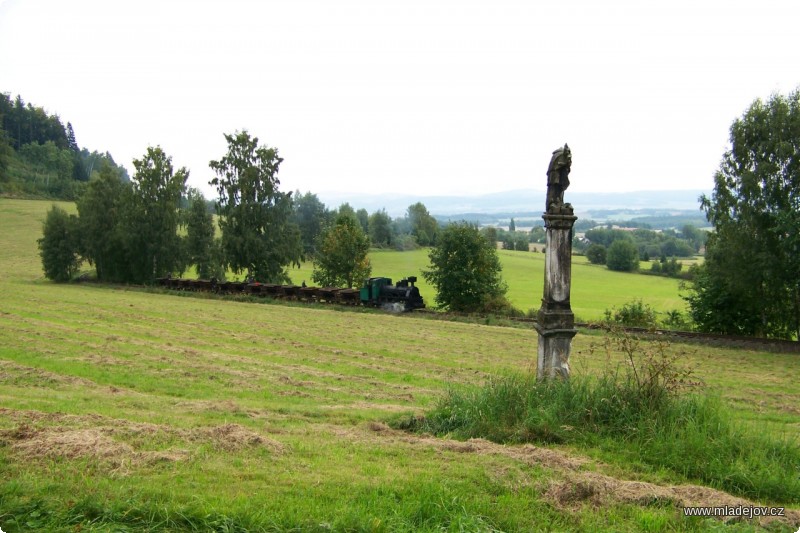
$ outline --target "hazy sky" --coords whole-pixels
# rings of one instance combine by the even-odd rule
[[[800,85],[800,3],[795,0],[723,1],[562,1],[458,0],[351,1],[0,0],[0,92],[16,94],[73,124],[79,146],[109,152],[132,172],[131,158],[141,158],[149,145],[161,145],[176,165],[190,168],[189,183],[210,195],[208,161],[225,155],[224,132],[246,129],[285,158],[279,175],[283,190],[368,192],[409,192],[413,194],[479,193],[527,188],[543,189],[551,152],[568,141],[573,152],[572,190],[708,189],[728,141],[728,126],[757,98],[767,99],[774,91],[786,93]]]

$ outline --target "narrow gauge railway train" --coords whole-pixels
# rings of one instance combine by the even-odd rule
[[[195,280],[166,277],[157,279],[158,284],[166,289],[227,294],[246,294],[281,299],[322,302],[380,307],[395,311],[409,311],[426,307],[416,285],[417,277],[409,276],[393,285],[391,278],[381,277],[370,277],[360,289],[324,287],[311,287],[305,286],[223,281],[199,279]]]

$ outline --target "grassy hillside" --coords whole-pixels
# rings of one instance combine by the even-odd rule
[[[414,317],[196,298],[85,284],[56,285],[42,279],[35,244],[48,203],[0,200],[0,368],[0,527],[5,531],[331,531],[662,531],[719,529],[720,522],[682,517],[680,505],[740,504],[744,501],[711,488],[695,487],[678,473],[647,469],[600,449],[498,445],[482,440],[461,442],[392,430],[384,423],[403,413],[423,414],[454,383],[480,383],[491,375],[527,370],[535,358],[537,337],[534,331],[426,320]],[[800,431],[800,371],[795,356],[679,345],[670,350],[684,353],[711,387],[732,403],[742,424],[769,421],[769,431],[793,435]],[[576,373],[593,373],[606,362],[595,335],[579,334],[572,348]],[[789,521],[762,525],[774,531],[796,531],[800,515],[792,514]],[[730,528],[748,532],[759,524],[746,521]],[[541,259],[519,257],[521,271]],[[412,265],[398,265],[398,278]]]

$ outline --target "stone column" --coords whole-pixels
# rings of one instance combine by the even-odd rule
[[[572,215],[571,207],[561,208],[562,214],[547,213],[543,215],[546,231],[546,253],[542,305],[538,313],[536,328],[539,334],[537,376],[539,380],[557,377],[569,378],[569,358],[572,339],[578,331],[574,327],[574,317],[570,304],[572,233],[572,228],[577,217]]]

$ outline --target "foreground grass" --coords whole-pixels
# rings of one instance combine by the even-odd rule
[[[606,373],[598,379],[582,377],[548,383],[537,383],[535,376],[514,374],[491,379],[483,386],[458,387],[451,390],[424,419],[413,418],[397,421],[400,426],[441,435],[453,435],[460,439],[483,438],[502,443],[549,443],[570,444],[602,450],[607,457],[625,457],[626,461],[672,472],[741,496],[775,502],[800,503],[800,450],[796,435],[776,437],[762,426],[743,426],[718,398],[701,392],[681,395],[659,394],[657,398],[650,398],[631,380],[612,373]]]
[[[56,285],[42,280],[35,245],[45,213],[33,203],[0,200],[0,222],[12,231],[0,232],[0,249],[15,251],[0,256],[0,522],[3,531],[288,531],[488,531],[493,530],[690,531],[720,528],[719,522],[684,518],[670,499],[609,499],[595,503],[566,495],[576,473],[664,484],[697,481],[691,474],[660,471],[586,444],[552,444],[544,450],[474,441],[467,444],[391,430],[383,422],[401,415],[420,415],[433,408],[452,384],[482,384],[495,375],[527,369],[535,356],[537,337],[534,331],[330,310],[181,297],[93,285]],[[700,375],[732,405],[737,421],[766,421],[774,434],[800,431],[800,375],[795,356],[679,346],[670,349],[687,353]],[[578,335],[573,348],[575,373],[591,375],[605,363],[593,352],[593,335]],[[558,467],[561,459],[583,463],[575,471]],[[743,521],[732,529],[752,531],[758,524]],[[788,524],[775,524],[768,528],[789,531]]]

